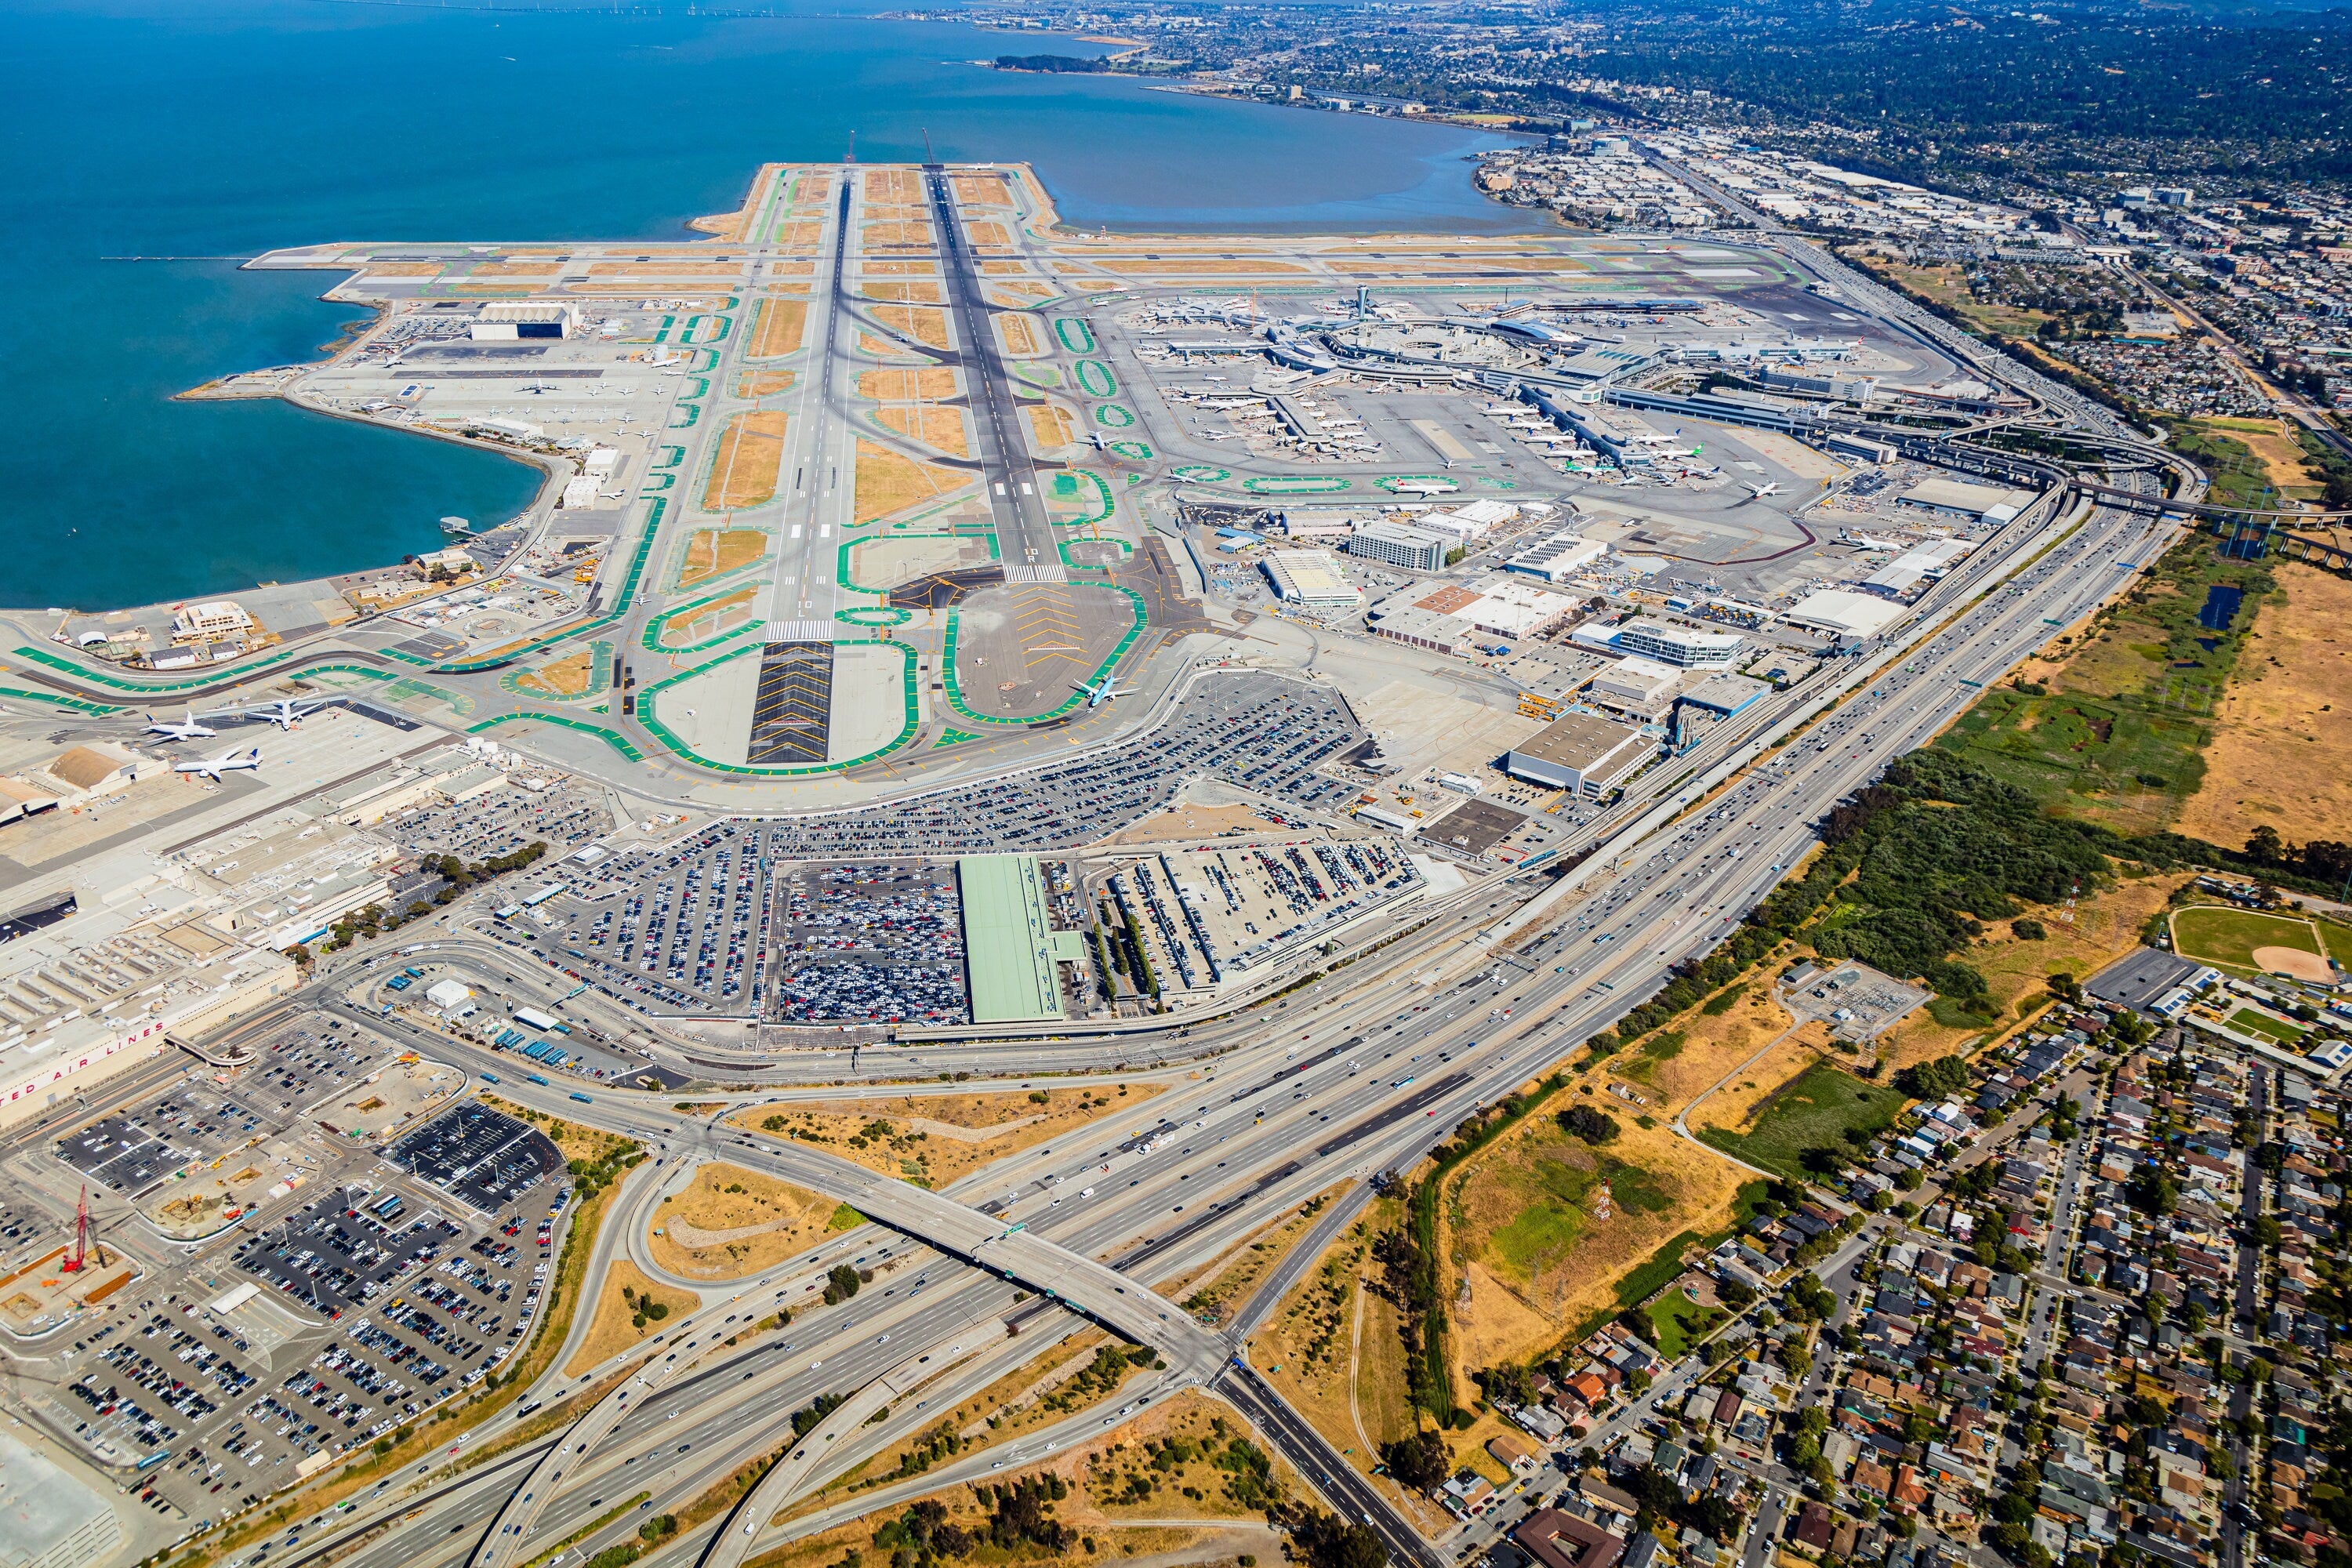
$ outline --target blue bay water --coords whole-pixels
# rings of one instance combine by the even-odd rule
[[[312,359],[352,312],[318,300],[335,275],[240,273],[234,259],[277,247],[343,239],[496,240],[682,237],[687,218],[735,207],[759,162],[839,158],[855,131],[861,161],[919,160],[925,130],[943,159],[1032,161],[1072,224],[1145,230],[1465,233],[1527,226],[1525,216],[1476,196],[1465,158],[1496,139],[1463,129],[1217,101],[1100,78],[1000,74],[968,63],[997,54],[1085,47],[969,27],[810,13],[755,20],[476,11],[315,0],[37,0],[0,14],[0,411],[16,458],[1,497],[0,605],[109,608],[356,569],[436,545],[445,512],[490,523],[528,503],[537,472],[485,452],[311,415],[275,402],[173,403],[172,394],[235,371]]]

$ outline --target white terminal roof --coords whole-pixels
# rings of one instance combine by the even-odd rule
[[[1283,550],[1268,552],[1264,558],[1264,567],[1281,598],[1304,603],[1359,603],[1362,597],[1360,591],[1343,578],[1329,552],[1318,550]]]
[[[1842,590],[1825,589],[1815,591],[1787,612],[1783,618],[1793,626],[1860,637],[1874,636],[1906,614],[1904,605],[1877,596]]]

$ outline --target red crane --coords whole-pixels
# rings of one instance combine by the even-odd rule
[[[62,1272],[77,1273],[85,1269],[91,1248],[95,1246],[98,1264],[103,1268],[108,1261],[101,1243],[97,1242],[93,1232],[86,1182],[81,1185],[75,1226],[75,1237],[70,1257],[61,1265]]]

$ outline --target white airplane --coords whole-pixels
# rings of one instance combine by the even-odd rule
[[[1844,531],[1840,535],[1837,543],[1867,551],[1877,550],[1898,550],[1905,547],[1900,542],[1878,537],[1856,531]]]
[[[1090,440],[1094,449],[1100,450],[1106,449],[1107,444],[1105,437],[1099,432],[1090,433]]]
[[[151,714],[142,732],[162,735],[171,740],[181,741],[215,738],[216,731],[195,720],[191,709],[186,720],[181,722],[160,720]]]
[[[1777,494],[1780,490],[1777,481],[1767,482],[1760,485],[1752,482],[1743,481],[1744,486],[1751,492],[1751,499],[1760,499]]]
[[[1092,687],[1079,682],[1075,689],[1086,692],[1087,699],[1087,706],[1091,710],[1104,702],[1113,700],[1118,696],[1132,693],[1120,690],[1116,685],[1115,677],[1107,675],[1100,682]]]
[[[199,775],[219,783],[225,772],[257,770],[261,760],[257,747],[251,747],[240,752],[233,750],[213,758],[182,762],[175,764],[174,772],[185,775]]]
[[[324,704],[315,703],[305,706],[290,699],[282,699],[256,708],[248,708],[242,710],[244,718],[262,720],[276,725],[283,731],[289,731],[303,718],[318,710]]]

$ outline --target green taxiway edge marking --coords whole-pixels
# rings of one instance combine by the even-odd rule
[[[1096,352],[1097,345],[1090,329],[1084,321],[1073,318],[1059,318],[1055,322],[1055,331],[1065,347],[1075,353],[1088,354]]]
[[[1232,478],[1231,470],[1225,468],[1201,465],[1184,465],[1171,470],[1176,477],[1202,483],[1216,483]]]
[[[1063,703],[1045,712],[1019,718],[993,716],[975,712],[965,704],[956,672],[956,651],[961,611],[950,609],[940,662],[950,705],[959,715],[975,723],[1001,727],[1026,727],[1074,710],[1086,700],[1084,690],[1075,690]],[[1094,686],[1110,672],[1148,627],[1148,609],[1139,594],[1116,584],[1083,583],[1071,586],[1118,593],[1130,601],[1132,623],[1118,643],[1082,684]]]
[[[703,664],[640,689],[638,721],[676,755],[699,767],[715,772],[765,778],[805,776],[841,772],[881,758],[907,744],[919,729],[915,650],[908,644],[878,639],[845,639],[835,646],[877,646],[895,648],[902,657],[903,718],[900,731],[882,746],[860,756],[835,762],[789,766],[727,763],[702,757],[660,720],[656,709],[658,697],[669,689],[736,658],[762,652],[764,644],[747,644]]]
[[[1094,413],[1097,423],[1110,428],[1126,428],[1136,423],[1133,412],[1117,402],[1097,405]]]
[[[1116,454],[1138,461],[1149,461],[1154,455],[1151,447],[1146,443],[1136,440],[1121,440],[1109,443],[1109,450]]]
[[[660,640],[660,635],[671,623],[742,590],[739,585],[710,595],[662,613],[650,619],[641,632],[641,644],[646,650],[658,653],[690,654],[701,652],[740,635],[761,623],[756,615],[740,626],[690,645],[672,645]],[[751,585],[755,588],[767,585],[763,582]]]
[[[92,716],[105,716],[122,711],[121,708],[60,694],[12,687],[0,687],[0,698],[11,698],[50,704]]]
[[[953,729],[944,730],[929,749],[936,749],[982,739],[981,736]]]
[[[599,639],[588,644],[590,685],[581,692],[568,696],[548,691],[530,690],[522,687],[520,682],[535,671],[530,669],[509,668],[499,678],[499,688],[510,694],[527,700],[551,700],[562,702],[585,701],[601,697],[609,689],[611,667],[616,646],[613,641]]]
[[[1254,477],[1243,481],[1243,488],[1254,493],[1277,495],[1334,493],[1352,489],[1352,481],[1342,477],[1297,476]]]
[[[171,693],[215,684],[226,677],[215,672],[167,682],[143,682],[125,679],[39,648],[21,646],[15,649],[16,656],[58,670],[85,680],[134,695]],[[235,663],[227,678],[236,679],[264,671],[302,657],[299,651],[286,651],[257,661]]]
[[[536,711],[519,711],[497,716],[468,726],[468,733],[480,733],[505,722],[526,721],[543,722],[595,736],[613,747],[631,762],[645,761],[645,754],[626,737],[617,731],[563,715]]]
[[[1101,476],[1091,471],[1080,469],[1056,476],[1056,487],[1064,478],[1071,479],[1074,488],[1078,480],[1091,481],[1095,488],[1098,503],[1096,510],[1073,518],[1059,521],[1056,526],[1070,527],[1087,526],[1109,521],[1115,510],[1113,494],[1108,483]]]
[[[1080,563],[1071,557],[1071,549],[1074,543],[1090,542],[1114,545],[1131,559],[1135,548],[1129,541],[1115,538],[1094,540],[1076,540],[1063,538],[1056,542],[1059,554],[1066,566],[1073,570],[1111,570],[1108,566],[1099,563]]]
[[[1091,395],[1097,397],[1109,397],[1117,393],[1117,384],[1108,365],[1099,361],[1084,359],[1076,362],[1075,370],[1079,385]]]

